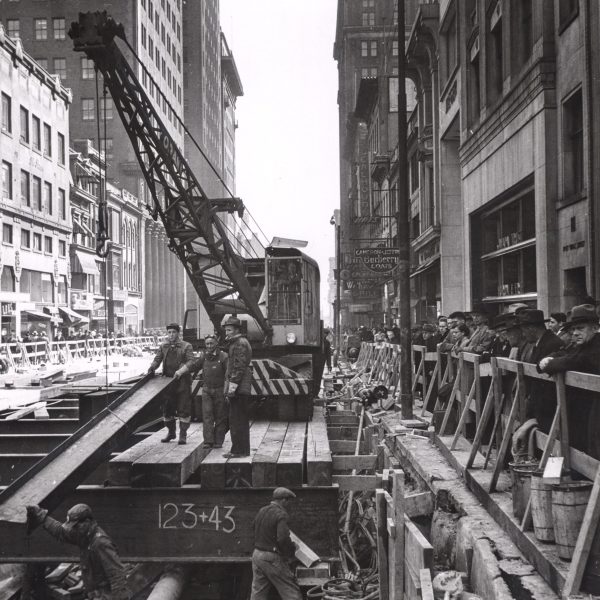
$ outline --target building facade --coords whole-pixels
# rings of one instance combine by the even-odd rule
[[[596,261],[600,244],[597,194],[600,153],[598,125],[593,117],[600,86],[598,82],[600,55],[593,41],[598,33],[600,6],[583,0],[544,2],[540,0],[447,0],[406,4],[407,39],[405,48],[407,73],[414,85],[416,103],[408,108],[408,175],[411,228],[411,316],[414,321],[435,319],[437,315],[483,303],[491,315],[504,311],[510,303],[523,302],[548,312],[562,310],[600,295]],[[352,117],[358,120],[353,149],[342,161],[342,209],[354,196],[348,170],[352,164],[357,172],[380,161],[370,146],[375,122],[384,127],[379,97],[386,92],[380,80],[373,84],[363,79],[357,91],[340,85],[340,119],[352,106],[348,99],[359,97]],[[393,322],[396,316],[388,282],[380,292],[382,321]],[[396,187],[395,170],[396,152],[379,176],[389,179],[389,189]],[[364,175],[357,178],[373,199],[373,183]],[[375,206],[361,203],[375,224]],[[341,128],[343,143],[348,139],[348,126]],[[364,13],[370,2],[359,3]],[[347,9],[349,1],[338,3]]]
[[[69,168],[68,155],[70,92],[61,85],[60,80],[39,66],[24,50],[20,40],[8,37],[0,24],[0,149],[1,175],[0,212],[2,223],[2,243],[0,249],[0,300],[3,340],[16,336],[24,338],[45,332],[51,339],[63,321],[61,315],[67,309],[70,280],[68,249],[72,232],[69,201]]]

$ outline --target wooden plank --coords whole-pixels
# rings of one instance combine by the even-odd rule
[[[600,461],[592,457],[577,449],[570,447],[570,459],[572,469],[583,475],[592,481],[595,477],[595,473],[600,465]],[[536,444],[539,450],[543,450],[547,443],[548,435],[536,429]],[[560,443],[555,440],[550,452],[555,455],[560,455],[561,450]]]
[[[139,458],[152,451],[160,442],[161,437],[164,437],[165,431],[161,430],[134,445],[109,461],[107,473],[109,481],[113,485],[122,485],[127,486],[132,484],[132,467],[134,462]]]
[[[277,462],[277,485],[286,486],[291,486],[302,485],[304,477],[304,459],[306,436],[306,422],[291,422],[288,426],[282,447]]]
[[[342,426],[334,427],[328,426],[327,430],[328,432],[328,436],[330,440],[355,440],[357,436],[358,431],[358,427],[354,426]]]
[[[85,503],[93,507],[95,517],[116,544],[123,561],[132,562],[149,561],[160,562],[249,562],[254,542],[253,520],[260,508],[271,501],[272,490],[251,488],[231,488],[208,490],[196,485],[187,485],[180,488],[120,488],[97,486],[81,487],[71,494],[67,494],[63,501],[50,515],[63,522],[67,511],[75,503]],[[292,530],[300,533],[304,542],[326,561],[338,555],[338,490],[333,487],[309,488],[300,487],[293,489],[297,496],[290,511],[289,525]],[[16,531],[3,521],[0,525],[0,562],[25,562],[33,560],[48,562],[72,562],[79,553],[77,546],[58,542],[39,526],[29,535],[13,535]]]
[[[34,413],[34,418],[37,420],[43,420],[41,421],[49,420],[49,415],[48,411],[46,407],[46,403],[44,403],[44,406],[35,410]]]
[[[12,421],[8,422],[4,420],[0,420],[0,434],[23,434],[38,433],[55,434],[59,433],[64,434],[71,434],[79,427],[79,423],[78,419],[66,419],[50,418],[47,420],[38,420],[30,418],[27,418],[16,421]]]
[[[271,422],[265,435],[252,460],[252,481],[254,487],[272,487],[276,485],[276,468],[278,459],[288,426],[288,422]]]
[[[332,466],[334,471],[347,470],[376,470],[378,459],[378,454],[369,454],[367,455],[334,455],[332,458]]]
[[[431,569],[433,566],[433,548],[414,523],[413,524],[408,518],[405,522],[405,562],[406,568],[404,580],[405,584],[405,598],[418,598],[420,591],[420,573],[421,569]]]
[[[377,489],[375,493],[376,514],[377,548],[377,555],[379,579],[379,596],[381,600],[389,600],[389,574],[388,551],[387,516],[387,503],[385,498],[383,489]]]
[[[430,569],[421,569],[419,573],[421,590],[421,600],[435,600]]]
[[[596,473],[592,490],[585,512],[583,521],[580,529],[570,567],[563,590],[563,597],[568,597],[579,592],[583,576],[586,566],[594,537],[596,534],[600,517],[600,467]]]
[[[161,443],[160,439],[164,437],[165,431],[158,431],[149,438],[153,441],[153,447],[149,447],[149,451],[141,453],[133,462],[131,466],[131,483],[136,486],[175,487],[183,485],[199,466],[203,458],[209,453],[210,449],[203,448],[203,437],[202,424],[196,423],[191,423],[187,433],[187,441],[186,445],[180,445],[175,441],[168,443]]]
[[[340,491],[358,491],[373,490],[380,486],[382,482],[382,478],[380,474],[378,475],[332,475],[332,483],[339,486]]]
[[[560,414],[560,426],[559,430],[561,449],[561,454],[564,459],[564,467],[566,472],[570,472],[571,467],[570,463],[569,442],[568,420],[567,403],[565,383],[565,377],[563,373],[555,375],[557,403]]]
[[[319,407],[315,407],[313,411],[313,419],[308,423],[307,430],[307,447],[306,451],[307,485],[331,485],[332,469],[332,456],[327,435],[327,425],[323,409]]]
[[[225,488],[226,480],[225,466],[228,460],[224,455],[231,451],[231,442],[230,433],[227,431],[222,448],[213,448],[209,453],[202,461],[200,465],[200,477],[201,483],[204,488],[211,489]]]
[[[349,440],[339,440],[329,439],[329,446],[331,451],[333,455],[338,454],[354,454],[356,446],[356,442]],[[359,453],[366,453],[366,443],[362,440],[359,445]]]
[[[123,442],[145,417],[147,411],[156,410],[162,401],[162,396],[173,383],[174,379],[162,377],[153,379],[146,377],[77,431],[66,441],[0,494],[0,521],[14,524],[16,530],[25,535],[27,519],[23,506],[37,504],[49,509],[56,507],[65,496],[70,491],[102,462],[107,458],[113,448]]]
[[[407,495],[404,498],[404,513],[410,518],[432,515],[434,508],[434,496],[432,492],[427,491],[425,492],[420,492]]]
[[[250,455],[246,457],[232,458],[227,461],[225,469],[226,481],[226,487],[251,487],[255,485],[252,478],[253,474],[253,459],[255,454],[266,434],[270,423],[266,421],[256,421],[252,423],[250,430]]]
[[[5,417],[4,421],[11,421],[18,420],[32,413],[37,409],[46,406],[46,402],[36,402],[28,406],[21,408],[10,414]]]
[[[335,412],[329,415],[327,421],[329,426],[357,426],[359,420],[358,416],[354,414],[350,415],[337,415]]]
[[[314,564],[319,560],[319,556],[290,529],[290,538],[292,542],[296,545],[295,556],[306,568],[310,567]]]
[[[405,520],[404,491],[404,472],[400,470],[394,470],[392,473],[392,511],[391,515],[396,525],[395,535],[389,541],[389,588],[390,600],[403,600],[404,585],[405,541],[405,529],[404,524]]]

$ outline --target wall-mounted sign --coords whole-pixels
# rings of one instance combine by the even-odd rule
[[[360,258],[365,267],[374,273],[382,275],[388,274],[395,270],[398,266],[400,257],[400,248],[372,247],[369,248],[356,248],[354,252],[356,257]]]

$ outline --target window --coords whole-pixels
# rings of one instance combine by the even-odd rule
[[[66,157],[65,139],[64,135],[59,132],[57,134],[58,156],[58,160],[60,165],[65,165]]]
[[[107,119],[113,119],[113,98],[100,98],[100,107],[101,117]]]
[[[53,58],[53,73],[57,74],[62,79],[67,79],[66,58]]]
[[[30,139],[29,122],[29,111],[21,105],[20,110],[20,140],[25,143],[29,143]]]
[[[399,49],[398,40],[393,40],[392,45],[392,56],[397,57],[398,55]]]
[[[468,67],[467,78],[467,87],[468,97],[467,114],[469,127],[476,123],[479,119],[480,115],[480,61],[478,44],[480,38],[476,37],[468,51],[471,57]]]
[[[34,19],[34,32],[35,40],[47,40],[47,19]]]
[[[9,224],[4,223],[3,226],[3,237],[2,239],[3,243],[12,245],[13,243],[13,226]]]
[[[44,123],[43,128],[43,152],[44,156],[51,157],[52,155],[52,138],[51,129],[50,125]]]
[[[165,29],[164,24],[161,24],[161,41],[164,45],[165,43]]]
[[[160,67],[160,54],[158,46],[155,49],[155,62],[157,67]]]
[[[141,25],[141,39],[142,47],[145,48],[146,48],[147,44],[147,31],[145,26],[143,25]]]
[[[41,183],[41,178],[34,176],[32,178],[32,187],[31,194],[34,206],[34,208],[41,212],[42,208]]]
[[[31,233],[29,230],[21,229],[21,247],[24,248],[30,248],[31,244]]]
[[[114,156],[113,151],[113,138],[101,138],[101,149],[105,154],[105,161],[109,161],[113,160]]]
[[[12,199],[12,164],[6,161],[2,161],[2,197],[6,199]]]
[[[41,252],[42,248],[42,237],[40,233],[34,233],[33,236],[33,250]]]
[[[11,97],[3,93],[1,95],[1,130],[8,133],[12,133],[12,118]]]
[[[486,70],[488,103],[492,103],[502,94],[503,82],[503,40],[502,19],[498,15],[498,7],[492,14],[489,21],[489,33],[487,38],[488,46],[487,59],[488,67]]]
[[[14,38],[20,38],[20,21],[17,19],[7,19],[7,33],[9,37]]]
[[[41,149],[41,123],[39,118],[32,114],[32,131],[31,129],[32,137],[32,147],[40,152]]]
[[[533,47],[533,0],[512,0],[510,8],[511,20],[513,24],[512,30],[514,38],[511,42],[512,50],[512,72],[518,74],[531,55]]]
[[[582,192],[585,186],[584,173],[583,134],[583,116],[582,93],[580,89],[569,97],[563,105],[563,187],[565,200]]]
[[[370,54],[372,57],[376,57],[378,53],[378,42],[376,41],[371,41],[370,44]]]
[[[443,56],[440,56],[440,61],[442,68],[443,83],[447,82],[449,78],[456,68],[458,56],[457,45],[457,20],[455,14],[450,17],[448,25],[441,36],[441,46],[443,50]],[[397,41],[393,42],[398,46],[397,45]]]
[[[375,24],[375,12],[373,11],[367,11],[362,13],[362,26],[365,27],[370,26],[374,26]]]
[[[65,190],[59,188],[58,193],[59,216],[61,220],[66,220],[66,194]]]
[[[65,257],[66,255],[66,242],[63,240],[59,240],[58,245],[59,256],[61,257]]]
[[[53,250],[53,238],[49,236],[44,236],[44,252],[50,254],[52,254]]]
[[[46,58],[35,58],[35,60],[43,69],[48,70],[48,59]]]
[[[154,43],[152,37],[148,36],[148,53],[151,59],[153,59],[152,58],[154,54]]]
[[[368,55],[368,42],[366,41],[362,41],[361,44],[361,56],[363,57],[367,57]]]
[[[146,0],[142,0],[142,6],[144,9],[145,11],[146,9]]]
[[[373,67],[369,68],[362,68],[361,71],[361,78],[376,78],[378,73],[378,72],[376,67]]]
[[[86,57],[81,57],[81,67],[82,79],[94,79],[94,65],[93,60]]]
[[[65,18],[53,18],[53,32],[55,40],[62,40],[66,39],[65,30]]]
[[[559,0],[559,26],[561,31],[577,16],[579,7],[579,0]]]
[[[26,170],[21,170],[21,177],[20,181],[21,193],[21,203],[28,207],[31,205],[30,174]]]
[[[152,24],[154,19],[154,14],[153,3],[150,1],[149,0],[148,11],[149,19]]]
[[[82,98],[82,120],[95,120],[95,100],[88,98]]]
[[[53,212],[52,186],[50,182],[44,182],[43,189],[43,205],[46,211],[51,216]]]

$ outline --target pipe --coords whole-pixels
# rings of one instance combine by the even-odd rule
[[[153,589],[147,600],[178,600],[182,595],[189,576],[190,569],[189,566],[178,565],[176,566],[169,566],[165,571]]]

